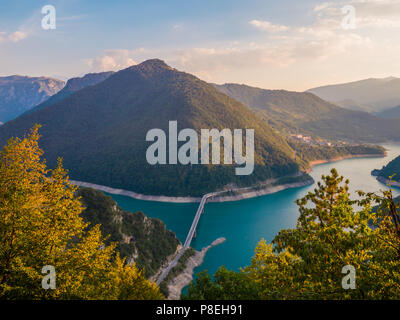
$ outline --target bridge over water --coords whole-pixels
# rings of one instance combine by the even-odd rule
[[[195,235],[197,226],[201,216],[204,210],[204,206],[208,199],[213,197],[221,193],[223,193],[226,191],[219,191],[221,192],[208,193],[202,197],[198,208],[190,229],[187,235],[184,245],[180,251],[164,270],[158,278],[155,284],[159,285],[163,281],[170,271],[170,270],[176,266],[179,260],[186,250],[189,248],[193,238]]]

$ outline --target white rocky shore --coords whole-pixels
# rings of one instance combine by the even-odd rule
[[[84,187],[88,187],[112,194],[127,196],[132,198],[141,200],[162,202],[181,203],[197,203],[201,201],[201,197],[179,197],[163,196],[145,195],[126,190],[113,188],[109,187],[81,181],[70,180],[72,184]],[[314,180],[310,179],[309,180],[298,182],[272,186],[257,190],[253,190],[251,187],[236,189],[233,191],[244,191],[243,193],[229,196],[217,196],[207,201],[210,202],[221,202],[236,201],[261,196],[278,192],[286,189],[306,186],[314,183]],[[251,190],[248,192],[245,191],[247,189]]]
[[[169,300],[179,300],[180,298],[181,292],[183,288],[190,284],[193,278],[194,269],[202,264],[207,251],[213,247],[218,245],[226,241],[226,238],[221,237],[212,242],[210,245],[204,248],[200,251],[195,251],[195,254],[188,259],[186,263],[186,267],[184,271],[168,283],[169,296],[168,297]]]

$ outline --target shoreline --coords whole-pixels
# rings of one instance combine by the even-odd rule
[[[174,203],[198,203],[201,201],[201,197],[179,197],[161,196],[145,195],[126,190],[113,188],[81,181],[70,180],[71,183],[78,186],[91,188],[111,194],[127,196],[139,200]],[[206,201],[208,202],[227,202],[238,201],[257,197],[275,193],[283,190],[302,187],[310,185],[316,182],[312,179],[307,179],[309,180],[298,182],[272,186],[258,190],[249,191],[249,192],[237,195],[216,197]],[[251,187],[235,189],[237,190],[246,189]]]
[[[171,196],[166,196],[146,195],[127,190],[114,188],[82,181],[70,180],[71,183],[78,186],[87,187],[102,191],[111,194],[126,196],[139,200],[174,203],[198,203],[201,201],[201,197],[179,196],[175,197]],[[262,196],[293,188],[298,188],[311,185],[315,182],[312,178],[304,181],[279,185],[273,186],[269,186],[263,189],[250,191],[246,193],[236,195],[215,197],[207,201],[209,202],[227,202],[238,201]],[[310,161],[308,167],[305,172],[309,174],[315,165],[339,161],[347,159],[358,158],[386,157],[386,151],[384,155],[378,154],[364,154],[346,155],[331,159],[326,159]],[[253,187],[237,188],[236,190],[250,189]]]
[[[225,242],[226,238],[222,237],[215,240],[208,246],[203,248],[199,251],[196,250],[194,255],[189,258],[186,263],[185,269],[167,284],[168,288],[169,294],[167,298],[169,300],[180,300],[180,296],[183,289],[184,288],[189,285],[193,278],[194,273],[194,269],[202,264],[204,260],[205,256],[209,249],[210,249]]]
[[[380,154],[363,154],[345,155],[331,159],[327,159],[315,160],[309,162],[309,166],[305,172],[310,173],[313,167],[316,165],[335,162],[344,160],[348,159],[359,158],[375,158],[382,157],[382,158],[387,156],[387,152],[385,151],[384,155]]]

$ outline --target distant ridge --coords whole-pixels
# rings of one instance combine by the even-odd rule
[[[41,103],[58,92],[64,87],[65,83],[64,81],[46,77],[33,77],[14,75],[12,76],[0,77],[0,121],[5,122],[13,119],[36,105]]]
[[[323,99],[351,109],[357,108],[355,109],[371,112],[380,112],[384,110],[400,104],[400,78],[392,77],[388,77],[384,78],[371,78],[347,83],[315,87],[306,91],[311,92]]]
[[[378,116],[383,118],[394,119],[400,119],[400,105],[393,108],[387,109],[381,112],[376,114]]]
[[[270,125],[274,128],[282,132],[291,133],[302,133],[314,135],[327,139],[374,143],[389,140],[400,140],[400,127],[397,122],[389,119],[382,119],[365,112],[354,111],[343,108],[322,99],[311,92],[297,92],[282,90],[270,90],[252,87],[246,85],[234,84],[225,84],[223,85],[213,85],[219,90],[248,106],[258,114]]]
[[[115,72],[111,72],[91,73],[87,74],[82,77],[77,77],[69,79],[63,89],[51,97],[47,100],[35,107],[27,111],[28,113],[33,112],[46,107],[55,103],[67,97],[73,93],[82,89],[88,86],[94,85],[108,78],[108,77]]]

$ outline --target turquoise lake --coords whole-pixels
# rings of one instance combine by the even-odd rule
[[[315,189],[315,184],[305,187],[285,190],[274,194],[240,201],[219,203],[207,203],[198,225],[197,232],[197,237],[193,240],[192,245],[198,251],[220,237],[226,237],[226,242],[209,250],[202,265],[195,269],[195,273],[205,270],[212,274],[222,265],[235,270],[250,264],[257,243],[263,238],[269,243],[281,229],[296,227],[298,212],[295,200],[303,196],[309,191]],[[316,181],[320,180],[322,174],[328,174],[331,168],[336,168],[340,174],[349,179],[351,191],[361,190],[371,192],[385,189],[385,185],[380,183],[370,174],[371,170],[381,167],[400,154],[400,145],[396,144],[384,145],[388,150],[388,156],[384,158],[357,158],[328,163],[315,166],[310,174]],[[111,195],[125,211],[142,211],[148,216],[161,219],[170,230],[174,231],[179,239],[184,242],[197,209],[198,203],[181,204],[156,202],[137,200],[126,196]],[[395,189],[393,194],[400,195],[400,189]]]

